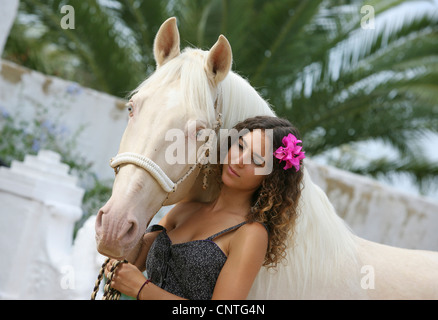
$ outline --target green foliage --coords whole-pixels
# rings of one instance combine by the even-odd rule
[[[26,120],[16,115],[9,114],[5,108],[1,107],[0,122],[0,130],[2,138],[0,142],[0,158],[9,166],[13,160],[23,161],[26,154],[37,154],[40,149],[49,149],[62,155],[62,161],[70,166],[71,170],[80,173],[86,172],[90,164],[82,157],[78,157],[76,153],[77,137],[84,128],[80,128],[75,132],[71,133],[67,127],[57,124],[49,114],[48,109],[38,103],[35,115],[31,120]]]

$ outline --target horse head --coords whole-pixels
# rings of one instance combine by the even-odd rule
[[[226,38],[221,35],[210,51],[188,48],[181,52],[179,34],[175,18],[170,18],[163,23],[156,36],[154,43],[154,55],[157,66],[155,72],[135,90],[128,104],[129,121],[121,140],[118,154],[111,162],[116,171],[112,195],[105,205],[99,210],[96,220],[96,238],[98,251],[107,256],[119,259],[127,256],[139,242],[149,221],[162,205],[172,204],[186,197],[200,171],[196,155],[203,143],[196,138],[202,130],[213,128],[217,123],[219,113],[217,109],[218,84],[226,78],[230,71],[232,60],[231,48]],[[183,157],[186,161],[175,161],[175,151],[179,158]],[[195,149],[194,156],[189,149],[190,144]]]

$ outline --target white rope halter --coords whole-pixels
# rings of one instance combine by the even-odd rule
[[[120,153],[110,160],[110,166],[114,169],[116,174],[118,173],[120,165],[125,164],[133,164],[147,171],[157,181],[164,191],[168,193],[176,191],[176,187],[190,175],[196,168],[207,164],[206,158],[208,158],[211,145],[216,140],[211,138],[213,133],[214,132],[216,135],[222,124],[221,113],[217,113],[217,117],[214,129],[211,133],[206,143],[201,147],[202,151],[195,164],[180,178],[174,183],[166,174],[154,161],[143,155],[131,152]],[[217,99],[215,105],[215,111],[217,107]]]
[[[164,190],[168,193],[175,189],[175,184],[164,172],[157,164],[150,159],[142,155],[130,152],[126,152],[117,155],[116,157],[112,158],[110,162],[110,166],[115,169],[117,174],[120,164],[133,164],[145,170],[151,174],[157,181]]]

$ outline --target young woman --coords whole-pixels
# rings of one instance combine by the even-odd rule
[[[246,299],[256,276],[262,266],[274,267],[284,258],[285,242],[289,233],[293,231],[294,221],[297,215],[297,205],[301,190],[302,170],[301,166],[304,153],[301,149],[298,131],[287,120],[274,117],[261,116],[248,119],[236,125],[237,132],[248,132],[232,142],[227,154],[227,161],[219,165],[221,180],[221,189],[218,197],[210,203],[188,202],[180,202],[156,225],[150,227],[144,237],[140,254],[134,264],[120,264],[110,286],[126,295],[142,299]],[[256,174],[256,169],[265,167],[271,160],[272,172],[264,175]],[[272,134],[268,140],[266,133],[269,128]],[[141,273],[146,269],[148,279]],[[107,274],[111,267],[111,262],[107,268]],[[273,154],[264,150],[273,150]]]

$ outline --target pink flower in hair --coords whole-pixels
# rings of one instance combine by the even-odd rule
[[[303,146],[296,145],[303,142],[297,139],[293,134],[289,133],[287,136],[283,137],[282,142],[284,146],[280,147],[274,152],[274,156],[282,161],[285,161],[286,163],[285,167],[282,169],[286,170],[294,166],[297,172],[299,171],[300,167],[300,161],[305,158],[305,152],[301,151]]]

